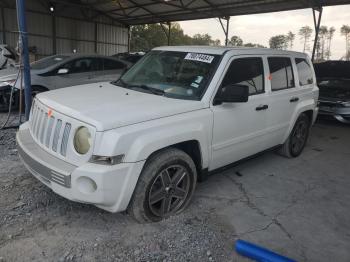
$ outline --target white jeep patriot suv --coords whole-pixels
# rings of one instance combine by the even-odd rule
[[[82,85],[43,93],[36,96],[31,111],[30,120],[22,125],[17,134],[18,152],[25,165],[32,174],[58,194],[70,200],[91,204],[111,212],[127,210],[139,221],[157,221],[180,212],[189,204],[198,180],[215,170],[268,149],[279,147],[282,154],[288,157],[297,157],[304,148],[310,129],[317,115],[318,90],[311,61],[305,54],[265,49],[181,46],[156,48],[147,54],[117,81]]]

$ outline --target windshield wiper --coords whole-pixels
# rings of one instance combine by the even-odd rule
[[[111,82],[111,84],[123,86],[121,87],[128,87],[128,86],[121,78],[117,80]]]
[[[156,88],[153,88],[143,84],[141,85],[134,85],[128,84],[124,81],[121,79],[111,82],[112,84],[119,85],[124,88],[133,89],[141,89],[149,92],[150,93],[157,95],[159,95],[163,96],[165,93],[164,91]]]
[[[138,88],[151,92],[152,94],[159,95],[164,95],[165,93],[164,91],[159,89],[150,87],[146,85],[129,85],[128,87],[133,89],[134,88]]]

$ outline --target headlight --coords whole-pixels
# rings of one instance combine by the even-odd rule
[[[78,128],[74,136],[74,147],[77,152],[81,154],[86,154],[89,150],[91,146],[91,134],[88,129],[88,128],[82,126]]]

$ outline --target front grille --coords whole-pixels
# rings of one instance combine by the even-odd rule
[[[33,104],[32,113],[31,117],[30,124],[31,133],[33,137],[39,144],[43,145],[50,150],[55,152],[65,157],[66,156],[67,148],[68,143],[71,129],[71,123],[66,122],[58,117],[53,116],[49,116],[48,109],[37,102]]]

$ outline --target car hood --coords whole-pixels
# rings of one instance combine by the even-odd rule
[[[331,101],[341,101],[343,102],[350,101],[350,87],[348,88],[344,88],[338,87],[340,88],[332,87],[331,88],[325,87],[319,87],[319,98],[320,100]]]
[[[170,98],[123,88],[106,82],[75,86],[51,91],[38,94],[37,97],[41,102],[53,110],[74,118],[96,127],[97,131],[103,131],[170,116],[187,112],[201,109],[206,107],[205,103],[200,101],[184,100]]]

